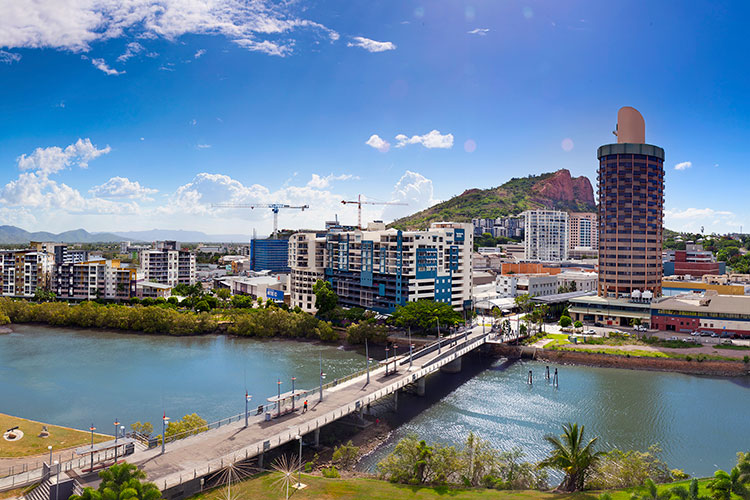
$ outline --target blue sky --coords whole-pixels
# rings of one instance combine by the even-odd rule
[[[282,228],[317,227],[336,214],[346,223],[356,221],[356,208],[339,204],[361,193],[374,200],[409,202],[409,207],[369,207],[364,218],[395,218],[471,188],[497,186],[512,177],[567,168],[575,175],[586,175],[596,184],[596,147],[613,141],[617,108],[634,105],[645,116],[647,141],[666,148],[666,225],[671,228],[724,232],[750,228],[745,166],[750,148],[750,83],[744,22],[750,9],[742,2],[461,1],[335,1],[271,3],[260,0],[16,0],[0,14],[0,222],[35,230],[61,231],[81,227],[93,231],[164,228],[239,233],[271,231],[269,211],[216,210],[209,205],[220,202],[310,204],[310,211],[281,213]]]

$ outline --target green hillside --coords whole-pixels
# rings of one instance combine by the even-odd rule
[[[512,179],[498,187],[487,189],[471,189],[448,200],[411,215],[394,221],[390,226],[401,229],[422,229],[437,221],[469,222],[474,218],[493,218],[518,214],[526,210],[540,208],[548,208],[573,212],[582,211],[596,211],[592,187],[586,177],[571,178],[566,169],[557,172]],[[546,194],[552,190],[554,195]]]

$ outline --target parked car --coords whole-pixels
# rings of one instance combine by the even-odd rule
[[[714,332],[715,333],[711,333],[710,336],[714,338],[718,338],[719,336],[719,334],[718,334]]]
[[[604,325],[602,323],[598,322],[594,322],[593,325],[593,326],[598,327],[603,327]]]
[[[595,335],[596,333],[596,331],[592,329],[591,329],[584,331],[584,335]]]
[[[689,335],[694,336],[698,336],[702,333],[699,331],[694,331],[689,333],[691,334]]]
[[[699,334],[702,337],[707,337],[712,335],[711,332],[704,331],[700,331]]]
[[[723,345],[733,345],[733,344],[732,340],[728,339],[725,339],[721,341],[722,346]]]
[[[675,341],[680,339],[676,336],[672,336],[667,339],[669,341]]]

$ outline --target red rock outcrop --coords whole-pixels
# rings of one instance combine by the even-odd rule
[[[567,169],[561,169],[556,172],[550,177],[539,181],[533,186],[532,191],[541,197],[555,201],[572,202],[579,202],[591,205],[595,205],[595,200],[592,186],[588,178],[584,176],[573,178]]]

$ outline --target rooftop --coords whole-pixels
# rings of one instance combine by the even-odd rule
[[[666,297],[661,299],[653,304],[654,309],[665,310],[673,310],[699,312],[725,313],[728,314],[747,314],[750,310],[750,297],[742,295],[720,295],[709,292],[703,295],[689,294],[685,294],[672,297]]]

